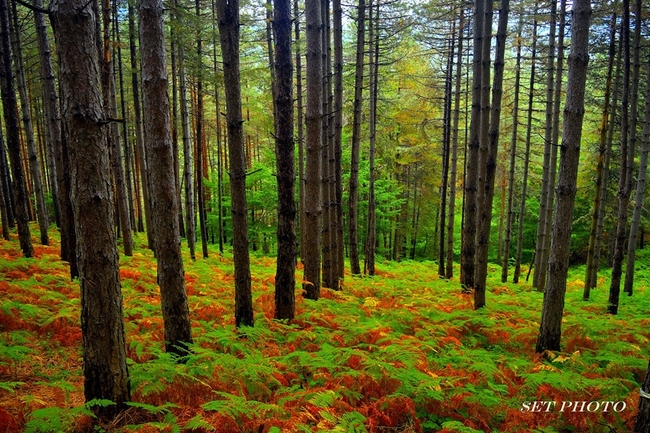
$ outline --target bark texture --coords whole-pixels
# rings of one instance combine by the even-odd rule
[[[7,0],[0,0],[0,84],[2,96],[3,113],[5,122],[7,147],[11,164],[12,180],[14,200],[14,212],[17,225],[20,245],[24,257],[33,257],[33,247],[31,241],[31,235],[28,223],[29,219],[28,197],[26,180],[21,159],[20,140],[20,132],[18,108],[16,97],[14,80],[12,71],[11,48],[9,33],[9,12]]]
[[[304,241],[304,273],[303,282],[304,296],[309,299],[317,300],[320,296],[321,246],[321,216],[322,212],[321,201],[321,149],[322,141],[321,137],[322,111],[322,61],[321,12],[319,0],[306,0],[305,5],[306,29],[306,89],[307,97],[305,118],[306,126],[306,168],[305,191],[305,222],[303,231]]]
[[[216,3],[221,46],[224,65],[224,76],[226,99],[229,159],[231,194],[231,206],[233,230],[233,245],[235,276],[235,317],[237,326],[254,326],[251,285],[250,263],[248,249],[247,205],[246,196],[246,166],[243,136],[243,123],[241,105],[239,48],[239,0],[218,0]]]
[[[110,399],[118,405],[98,409],[103,415],[111,415],[123,408],[130,395],[119,271],[119,261],[114,224],[113,196],[110,180],[109,153],[106,137],[107,129],[102,101],[99,56],[97,48],[95,26],[98,18],[89,4],[82,0],[61,0],[53,4],[53,23],[60,60],[60,76],[64,135],[68,140],[72,186],[71,190],[76,233],[81,294],[81,324],[83,339],[84,394],[86,399]]]
[[[176,183],[174,173],[174,159],[171,138],[171,126],[166,59],[162,0],[140,0],[139,5],[139,25],[141,45],[140,50],[142,63],[143,103],[145,119],[145,144],[151,184],[151,207],[156,237],[158,283],[160,287],[166,351],[180,355],[186,354],[187,345],[192,343],[191,330],[180,244],[180,234],[178,220],[178,201],[176,195]]]
[[[560,350],[561,328],[570,250],[570,240],[574,207],[584,112],[585,83],[589,58],[589,26],[591,11],[590,0],[575,0],[573,8],[571,46],[568,62],[568,75],[566,99],[564,114],[564,127],[560,152],[560,165],[556,195],[556,208],[553,225],[551,251],[548,268],[548,281],[544,295],[543,308],[539,334],[535,351],[540,354],[546,350]]]
[[[291,0],[275,0],[273,26],[275,37],[275,114],[275,140],[278,193],[278,223],[277,236],[278,244],[275,286],[275,319],[293,319],[295,314],[295,277],[296,255],[296,235],[295,231],[296,209],[294,194],[295,190],[293,103],[293,78],[291,31]]]

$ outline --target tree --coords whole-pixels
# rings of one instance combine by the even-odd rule
[[[111,170],[113,175],[119,221],[123,242],[124,253],[127,257],[132,255],[133,245],[132,231],[129,213],[129,203],[126,188],[127,181],[125,177],[120,136],[117,122],[110,122],[108,136],[111,164]],[[104,106],[109,118],[116,118],[116,91],[111,50],[112,43],[111,36],[111,7],[110,0],[102,0],[103,24],[103,47],[102,80],[104,95]]]
[[[243,123],[241,105],[239,48],[239,0],[216,0],[218,23],[224,67],[224,76],[226,100],[231,197],[231,206],[233,233],[233,245],[235,276],[235,312],[236,326],[254,326],[251,286],[250,262],[248,250],[248,235],[246,189],[246,166],[243,137]]]
[[[36,147],[35,137],[29,98],[28,93],[21,38],[16,7],[16,3],[12,1],[10,31],[13,38],[13,51],[14,63],[23,124],[23,130],[27,146],[28,162],[31,181],[36,198],[36,214],[39,226],[41,244],[45,245],[49,245],[49,236],[47,231],[49,226],[48,211],[45,202],[45,198],[38,154]]]
[[[31,241],[31,235],[28,223],[29,219],[27,187],[21,159],[19,118],[12,67],[10,38],[9,33],[9,12],[6,0],[0,0],[0,84],[2,96],[3,113],[5,121],[7,145],[13,179],[13,191],[15,206],[15,217],[18,228],[19,241],[23,255],[28,258],[33,256],[33,247]]]
[[[463,207],[463,225],[461,243],[461,275],[460,280],[465,292],[474,286],[476,221],[477,217],[477,180],[476,175],[479,165],[479,153],[481,113],[482,62],[484,31],[484,24],[485,0],[475,0],[473,48],[472,105],[468,147],[466,159],[464,206]]]
[[[139,31],[141,43],[140,48],[142,63],[143,105],[147,162],[151,185],[151,207],[156,237],[155,241],[158,264],[158,283],[160,287],[162,312],[164,324],[166,352],[182,355],[186,353],[187,347],[192,341],[183,265],[180,246],[180,236],[178,218],[178,205],[171,137],[171,126],[165,46],[162,0],[141,0],[139,4]]]
[[[274,88],[275,110],[275,135],[278,194],[278,222],[277,237],[278,243],[275,285],[275,319],[293,319],[295,312],[295,277],[296,255],[296,235],[295,230],[296,210],[294,194],[295,190],[293,103],[291,24],[291,0],[274,0],[273,28],[275,37],[275,84]]]
[[[634,160],[633,139],[637,133],[630,134],[631,130],[630,125],[635,125],[637,122],[630,122],[631,114],[636,115],[636,107],[630,112],[630,107],[636,105],[636,94],[630,98],[630,48],[629,44],[630,28],[630,9],[629,0],[623,0],[623,13],[621,26],[623,47],[623,85],[621,107],[620,170],[617,196],[618,200],[618,206],[615,244],[607,310],[609,314],[617,315],[625,247],[629,201],[632,185],[632,171]],[[637,26],[639,26],[640,17],[637,17]]]
[[[561,327],[569,259],[571,234],[582,133],[582,125],[584,114],[584,103],[586,76],[589,59],[589,27],[591,11],[591,4],[589,0],[575,0],[573,7],[571,47],[568,62],[568,75],[566,99],[564,113],[564,127],[560,152],[560,164],[556,196],[556,204],[553,225],[551,251],[548,267],[548,280],[544,297],[540,330],[535,351],[540,354],[546,350],[560,350]]]
[[[599,136],[599,155],[596,170],[596,174],[594,200],[591,215],[590,233],[589,242],[587,253],[586,272],[583,296],[583,300],[588,300],[590,295],[590,291],[594,286],[595,279],[593,276],[597,269],[595,253],[598,237],[597,232],[601,203],[605,202],[603,196],[606,191],[604,187],[606,171],[605,170],[605,160],[608,155],[608,125],[611,95],[613,69],[616,56],[616,12],[612,13],[610,32],[610,40],[608,52],[609,57],[604,95],[604,99]]]
[[[637,179],[637,187],[632,221],[628,238],[626,268],[624,286],[624,292],[631,296],[633,293],[634,270],[636,258],[636,251],[641,212],[644,200],[645,190],[645,181],[647,166],[647,158],[648,150],[647,135],[644,131],[644,137],[643,146]],[[642,4],[641,0],[637,0],[635,10],[636,22],[635,26],[633,66],[632,89],[632,106],[630,131],[631,153],[631,159],[634,159],[634,150],[636,146],[637,136],[636,126],[637,124],[637,106],[639,81],[641,28]],[[647,126],[647,123],[650,118],[646,107],[644,130]],[[646,105],[650,96],[650,92],[646,92]]]
[[[53,11],[52,19],[60,61],[60,77],[64,135],[68,141],[72,186],[71,192],[75,221],[81,294],[81,325],[83,340],[84,393],[87,401],[94,399],[109,399],[117,405],[97,408],[101,415],[109,416],[124,408],[124,403],[130,399],[129,379],[126,361],[126,349],[119,270],[119,259],[114,228],[113,192],[110,183],[108,146],[106,139],[106,116],[103,105],[99,71],[99,57],[95,28],[98,19],[89,3],[83,0],[61,0]]]
[[[349,248],[351,274],[360,274],[359,256],[358,247],[359,243],[358,228],[359,172],[362,113],[363,77],[365,41],[365,0],[359,0],[357,8],[357,17],[356,21],[357,29],[354,95],[352,140],[348,212]]]
[[[60,216],[61,259],[70,263],[70,271],[71,279],[78,276],[76,252],[76,242],[72,206],[70,198],[71,179],[69,169],[67,143],[62,139],[60,106],[57,92],[50,45],[48,37],[44,14],[34,10],[34,17],[39,54],[44,113],[49,142],[53,149],[55,170],[49,174],[54,177],[57,188],[58,205]],[[42,0],[36,0],[33,4],[37,7],[42,7]]]
[[[501,104],[503,91],[502,86],[504,70],[505,44],[509,11],[509,0],[502,0],[496,37],[497,42],[494,66],[494,73],[492,95],[492,101],[488,133],[487,152],[481,162],[481,171],[484,170],[485,176],[481,184],[479,176],[480,199],[480,212],[477,231],[477,245],[475,275],[474,309],[485,306],[485,297],[487,278],[488,255],[495,181],[501,111]]]

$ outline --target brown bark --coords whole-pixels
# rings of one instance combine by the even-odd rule
[[[502,0],[501,4],[497,34],[496,55],[495,53],[492,102],[488,132],[487,152],[484,163],[485,175],[484,182],[481,186],[479,178],[479,187],[483,190],[480,196],[484,199],[480,203],[480,212],[477,231],[477,244],[475,278],[474,305],[475,309],[484,307],[486,302],[485,296],[486,292],[488,257],[495,181],[499,140],[502,95],[503,91],[502,87],[504,70],[505,44],[509,11],[509,0]],[[491,19],[491,15],[486,15],[486,19]]]
[[[20,34],[16,7],[16,3],[13,1],[10,13],[11,18],[10,25],[10,31],[12,38],[13,48],[12,52],[14,64],[15,75],[20,103],[24,136],[24,143],[26,144],[28,159],[28,168],[36,201],[36,215],[39,227],[41,244],[45,245],[49,245],[49,241],[48,228],[49,224],[48,217],[48,212],[45,201],[42,176],[39,165],[39,159],[36,144],[27,86]]]
[[[471,116],[468,146],[466,160],[462,235],[461,244],[461,272],[460,281],[464,291],[468,291],[474,287],[475,257],[475,245],[477,214],[477,193],[478,189],[477,180],[477,173],[479,166],[479,157],[481,110],[482,57],[483,49],[485,0],[475,0],[475,8],[473,30],[473,71]]]
[[[188,304],[185,289],[184,270],[180,246],[180,235],[178,221],[178,204],[174,171],[174,160],[171,139],[171,127],[166,59],[162,0],[140,0],[139,5],[139,32],[142,43],[140,49],[142,64],[143,106],[145,117],[145,136],[151,189],[152,219],[155,223],[156,242],[158,265],[157,270],[160,289],[166,351],[180,355],[186,354],[187,346],[192,343]]]
[[[305,223],[302,235],[304,239],[304,259],[303,294],[306,298],[316,300],[320,297],[321,273],[321,218],[322,214],[321,199],[321,180],[322,112],[322,58],[321,15],[320,0],[306,0],[305,5],[306,27],[306,89],[307,97],[305,118],[306,126],[306,166],[305,189]]]
[[[231,206],[233,230],[233,245],[235,276],[235,318],[237,327],[254,325],[251,286],[250,264],[248,249],[248,238],[246,188],[246,167],[243,136],[243,124],[241,104],[239,49],[239,0],[216,0],[221,47],[224,65],[224,77],[226,98],[229,159],[231,194]]]
[[[296,235],[295,230],[296,210],[294,194],[295,190],[293,103],[293,76],[291,33],[291,0],[275,0],[273,10],[273,27],[275,38],[275,84],[274,88],[275,108],[275,141],[278,194],[277,264],[275,282],[275,319],[293,319],[295,314],[295,277],[296,255]]]
[[[196,150],[195,156],[196,168],[197,196],[197,207],[199,215],[199,228],[201,236],[202,254],[203,258],[208,258],[208,251],[207,212],[205,200],[205,195],[204,179],[206,176],[206,164],[205,147],[203,131],[204,101],[203,89],[202,44],[200,26],[198,26],[196,41],[198,65],[197,64],[196,89],[196,128],[195,132]],[[196,14],[199,19],[200,17],[201,0],[196,0]]]
[[[3,113],[5,121],[7,147],[11,164],[12,180],[16,220],[20,245],[23,255],[28,258],[33,256],[33,247],[31,241],[31,235],[28,223],[29,217],[28,200],[26,178],[23,169],[21,153],[19,118],[12,67],[10,38],[9,33],[9,10],[6,0],[0,0],[0,84],[2,96]]]
[[[70,163],[73,208],[76,229],[81,291],[81,324],[83,339],[84,394],[87,401],[93,399],[109,399],[117,405],[97,408],[101,415],[110,416],[124,408],[124,403],[130,399],[129,381],[126,360],[126,350],[119,271],[119,259],[114,228],[113,200],[109,170],[109,153],[106,137],[106,125],[100,80],[100,62],[96,42],[95,24],[98,18],[88,3],[82,0],[63,0],[56,3],[52,18],[60,60],[60,75],[63,122],[63,135],[68,138]]]
[[[603,193],[607,191],[602,187],[605,183],[605,160],[609,149],[607,144],[609,112],[611,96],[613,68],[616,55],[616,12],[613,12],[611,20],[609,49],[608,51],[609,57],[604,95],[604,103],[599,134],[599,153],[596,171],[595,190],[593,206],[591,213],[590,234],[587,254],[586,271],[583,295],[583,300],[588,300],[590,296],[590,290],[596,286],[594,284],[596,280],[593,276],[597,271],[595,252],[596,252],[597,232],[601,203],[604,200]]]
[[[564,114],[564,127],[560,152],[560,164],[557,189],[556,210],[553,225],[551,252],[548,268],[548,280],[544,297],[540,330],[535,351],[540,354],[546,350],[560,351],[561,328],[570,250],[571,233],[577,180],[584,107],[585,86],[589,56],[589,24],[591,12],[591,4],[589,0],[576,0],[573,6],[571,47],[568,59],[568,76]]]
[[[358,248],[359,244],[358,227],[358,203],[359,195],[358,188],[361,130],[361,114],[363,102],[363,79],[365,40],[365,0],[359,0],[357,8],[357,18],[356,22],[357,28],[356,56],[355,71],[355,90],[354,95],[351,161],[349,191],[348,219],[349,241],[349,250],[351,273],[357,275],[361,273]]]

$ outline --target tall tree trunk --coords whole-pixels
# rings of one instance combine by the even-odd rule
[[[554,106],[553,101],[554,94],[553,90],[555,73],[555,39],[557,23],[557,2],[551,2],[548,55],[547,60],[547,70],[546,93],[544,149],[543,165],[542,170],[542,181],[540,201],[540,214],[538,223],[535,250],[534,274],[532,286],[543,292],[545,286],[546,270],[543,261],[545,250],[548,246],[546,229],[547,225],[546,221],[549,216],[547,209],[550,202],[548,196],[553,194],[552,190],[554,186],[550,184],[551,171],[555,172],[556,166],[551,167],[551,162],[553,127],[553,110]]]
[[[275,108],[275,136],[278,195],[277,264],[275,282],[275,319],[293,319],[295,314],[295,287],[296,243],[295,222],[296,218],[295,191],[293,104],[293,76],[291,30],[291,0],[275,0],[273,10],[273,26],[275,38],[275,84],[274,88]]]
[[[204,178],[206,177],[205,168],[205,148],[203,130],[203,117],[204,113],[203,102],[203,86],[202,47],[200,25],[197,29],[196,43],[197,49],[197,61],[198,59],[196,82],[196,129],[195,133],[196,147],[195,162],[196,160],[197,202],[199,217],[199,228],[201,235],[202,252],[203,258],[208,258],[208,253],[207,210],[205,200],[205,193]],[[201,0],[196,0],[196,12],[197,18],[200,18],[201,12]],[[227,88],[230,83],[225,86]]]
[[[144,136],[143,138],[144,131],[140,98],[139,80],[138,76],[139,66],[137,60],[136,46],[135,42],[137,38],[135,24],[135,14],[133,5],[130,2],[128,6],[129,22],[129,38],[132,88],[134,105],[136,134],[136,165],[140,175],[142,192],[144,204],[144,213],[145,217],[148,247],[155,252],[154,244],[155,240],[155,235],[153,229],[153,224],[151,216],[150,185],[145,155]]]
[[[632,169],[634,165],[634,157],[637,139],[637,114],[640,73],[640,54],[641,32],[642,2],[638,0],[635,3],[635,25],[634,42],[632,86],[630,122],[630,155],[628,159],[628,163]],[[641,165],[640,163],[637,186],[643,185],[642,189],[637,188],[636,198],[634,209],[633,218],[628,239],[627,248],[628,254],[626,264],[626,269],[624,286],[624,290],[630,297],[633,293],[633,283],[634,269],[636,257],[635,252],[638,239],[638,229],[640,221],[640,214],[645,192],[645,182],[642,184],[638,183],[641,178],[645,179],[645,172],[641,177]],[[631,195],[633,180],[631,174],[627,184]],[[647,150],[646,157],[645,166],[647,166]],[[648,145],[644,142],[644,149]]]
[[[479,184],[483,191],[480,195],[484,198],[480,203],[480,212],[477,233],[477,244],[475,278],[474,309],[485,307],[485,297],[487,281],[487,273],[490,233],[491,229],[492,212],[499,140],[500,120],[501,116],[502,86],[504,70],[505,47],[509,10],[509,0],[502,0],[498,23],[496,51],[494,65],[492,100],[488,138],[488,147],[485,162],[485,176],[483,185]],[[486,15],[486,20],[491,19],[491,15]],[[490,27],[486,21],[486,28]]]
[[[521,259],[523,247],[523,231],[527,194],[530,156],[534,99],[536,63],[537,29],[537,20],[535,19],[533,25],[531,64],[530,75],[528,99],[528,113],[526,133],[526,140],[524,158],[524,164],[522,182],[522,188],[520,201],[518,221],[517,248],[515,259],[515,268],[513,274],[513,283],[518,284],[521,271]],[[536,1],[535,6],[535,16],[538,10]]]
[[[603,193],[607,191],[603,187],[605,173],[604,166],[605,158],[608,151],[607,140],[609,112],[611,95],[612,79],[614,62],[616,57],[616,12],[613,12],[611,20],[609,50],[609,57],[604,95],[604,103],[601,121],[599,139],[599,153],[596,173],[594,202],[591,214],[590,233],[587,255],[585,283],[584,286],[583,299],[588,300],[590,296],[590,290],[595,287],[593,275],[597,268],[595,265],[595,249],[597,238],[597,228],[599,217],[600,202],[604,201]]]
[[[175,10],[170,13],[170,57],[171,63],[172,91],[171,126],[172,152],[174,159],[174,174],[176,185],[176,195],[177,199],[179,232],[181,237],[186,237],[183,210],[182,185],[180,171],[180,150],[178,133],[179,129],[179,84],[178,51],[178,47],[181,43],[178,34],[178,12]],[[178,10],[178,5],[176,1],[173,8]]]
[[[299,0],[294,0],[294,23],[295,41],[296,85],[297,113],[297,117],[296,121],[297,125],[298,160],[299,208],[299,227],[300,231],[299,248],[300,261],[304,263],[305,246],[304,245],[305,203],[305,159],[304,120],[302,76],[302,58],[300,48],[300,23]]]
[[[465,172],[463,218],[461,245],[461,272],[460,281],[464,291],[467,292],[474,287],[475,257],[475,245],[477,214],[477,192],[478,188],[476,174],[479,167],[479,157],[481,110],[482,63],[484,31],[484,16],[486,0],[475,0],[475,8],[473,30],[473,70],[471,119]]]
[[[522,46],[521,42],[523,25],[523,18],[520,14],[517,35],[517,48],[515,72],[514,97],[513,112],[512,110],[513,121],[510,152],[508,182],[506,228],[503,255],[501,280],[502,284],[507,282],[514,217],[514,200],[515,174],[518,138],[519,114],[519,103],[521,72],[521,50]]]
[[[224,76],[227,112],[227,119],[230,168],[231,201],[233,232],[233,245],[235,276],[235,317],[237,326],[254,326],[251,286],[250,265],[248,249],[248,239],[246,189],[246,167],[244,154],[243,125],[241,102],[239,48],[239,0],[216,0],[221,47],[224,65]]]
[[[60,216],[61,259],[70,263],[70,270],[71,278],[78,276],[76,250],[76,242],[71,199],[70,194],[71,182],[68,161],[68,152],[66,144],[61,135],[61,116],[50,47],[44,13],[34,12],[37,40],[39,52],[44,114],[46,118],[46,128],[50,145],[53,149],[55,170],[50,172],[50,176],[54,175],[57,187],[58,205]],[[38,7],[42,7],[42,0],[36,0],[34,4]]]
[[[29,258],[33,256],[33,247],[31,241],[31,235],[28,223],[29,218],[27,186],[22,162],[20,144],[20,133],[19,118],[12,67],[10,35],[9,12],[6,0],[0,0],[0,84],[2,96],[2,103],[7,139],[7,147],[11,164],[13,192],[15,207],[15,216],[18,229],[19,240],[23,256]]]
[[[194,196],[194,187],[193,164],[192,145],[190,135],[190,122],[188,98],[187,79],[185,67],[185,54],[182,42],[177,44],[178,49],[177,53],[179,77],[182,140],[184,155],[184,168],[183,172],[185,191],[185,216],[186,234],[189,252],[192,260],[196,260],[196,214]]]
[[[152,214],[155,226],[158,265],[157,272],[160,289],[166,351],[181,356],[187,353],[187,346],[192,343],[191,328],[184,276],[184,269],[180,246],[180,236],[178,220],[178,204],[171,137],[171,123],[169,106],[168,87],[162,0],[141,0],[139,4],[139,31],[141,43],[140,50],[142,62],[143,106],[145,117],[145,134],[147,159],[151,184]]]
[[[333,107],[334,117],[333,124],[334,134],[333,138],[334,168],[334,179],[335,183],[334,192],[335,197],[334,218],[334,233],[336,248],[332,253],[336,266],[334,270],[334,281],[337,289],[340,288],[340,280],[344,279],[344,274],[343,199],[342,176],[342,139],[343,117],[343,37],[341,0],[333,0],[333,28],[334,50],[334,103]]]
[[[379,0],[371,1],[370,3],[369,26],[369,73],[370,77],[369,126],[369,140],[370,144],[369,153],[369,185],[367,231],[365,250],[364,274],[375,275],[376,221],[375,180],[375,163],[376,125],[378,86],[378,64],[379,44],[378,40],[379,4]]]
[[[44,125],[46,133],[46,145],[48,160],[48,168],[50,176],[50,188],[52,196],[56,225],[61,228],[61,235],[63,239],[63,231],[69,228],[62,229],[61,212],[62,202],[70,199],[61,199],[59,188],[59,172],[62,168],[57,166],[56,159],[56,147],[60,145],[61,137],[60,115],[59,111],[55,80],[52,64],[52,58],[44,15],[44,14],[34,10],[34,17],[38,49],[41,80],[41,87],[43,102]],[[34,5],[38,8],[42,8],[42,0],[35,0]],[[64,247],[62,242],[62,252]]]
[[[361,131],[363,96],[363,80],[365,41],[365,0],[359,0],[357,8],[357,17],[356,21],[357,29],[355,74],[355,87],[353,109],[353,119],[351,159],[349,194],[348,219],[349,243],[349,252],[351,273],[357,275],[361,273],[361,269],[359,263],[359,253],[358,248],[359,242],[358,225],[359,173]]]
[[[438,275],[444,278],[446,273],[445,270],[445,247],[447,246],[445,240],[446,228],[447,196],[451,146],[451,122],[452,76],[454,50],[455,44],[456,30],[454,21],[452,25],[452,34],[449,43],[449,48],[445,76],[445,89],[443,107],[443,114],[442,161],[442,175],[440,191],[440,234],[438,260]]]
[[[323,209],[322,230],[322,287],[334,288],[332,249],[335,243],[334,234],[332,228],[332,220],[333,214],[332,209],[334,198],[332,193],[333,177],[331,160],[333,143],[330,133],[332,124],[331,71],[331,51],[330,0],[321,0],[321,18],[323,23],[322,44],[323,49],[322,56],[322,82],[323,90],[322,109],[323,113],[322,134],[322,205]]]
[[[117,49],[113,51],[113,64],[115,69],[115,59],[117,59],[117,67],[119,74],[120,99],[121,117],[125,121],[121,128],[122,132],[122,139],[124,143],[124,155],[125,177],[129,215],[129,219],[132,230],[136,231],[136,225],[134,203],[133,185],[132,183],[133,175],[132,177],[131,151],[128,134],[128,127],[126,122],[127,116],[124,86],[124,78],[122,56],[122,45],[120,36],[118,15],[117,8],[117,2],[114,2],[112,8],[114,37],[116,40]]]
[[[456,64],[454,98],[453,121],[451,143],[451,169],[449,200],[448,213],[447,240],[446,263],[445,277],[451,279],[453,275],[454,243],[455,208],[456,200],[456,186],[458,159],[458,143],[461,89],[462,60],[463,48],[463,31],[465,24],[464,6],[461,5],[458,29],[458,43]]]
[[[618,309],[621,279],[625,248],[629,201],[632,185],[632,169],[634,152],[630,126],[634,122],[630,121],[631,115],[636,113],[636,96],[630,97],[630,48],[629,44],[630,26],[630,11],[629,0],[623,0],[623,13],[621,26],[623,46],[622,52],[624,57],[623,66],[623,89],[621,107],[620,169],[618,191],[618,206],[616,236],[607,310],[609,314],[617,315]]]
[[[106,139],[105,111],[102,105],[102,94],[100,78],[100,57],[95,40],[97,36],[95,24],[99,19],[85,0],[61,0],[52,16],[60,62],[60,78],[64,136],[68,137],[72,190],[72,198],[76,229],[81,291],[81,325],[83,341],[84,394],[87,402],[93,399],[108,399],[117,404],[98,408],[101,416],[111,416],[125,408],[124,403],[130,400],[129,380],[126,359],[126,348],[119,269],[119,259],[114,228],[113,196],[110,182],[109,151]]]
[[[305,248],[303,252],[304,271],[303,282],[304,296],[308,299],[316,300],[320,297],[321,247],[321,218],[322,214],[321,183],[322,111],[322,28],[320,0],[305,0],[306,34],[306,76],[307,96],[305,120],[306,124],[306,166],[305,189],[305,221],[303,233]]]
[[[40,172],[39,163],[30,108],[30,103],[28,95],[22,51],[22,46],[16,7],[16,3],[12,1],[12,7],[10,13],[12,19],[10,23],[10,32],[13,37],[13,48],[12,52],[22,115],[23,129],[27,146],[29,170],[33,184],[33,188],[36,198],[36,213],[39,226],[40,236],[40,240],[43,245],[49,245],[49,238],[47,230],[49,225],[48,216],[48,211],[45,202],[42,177]]]
[[[218,81],[217,40],[217,26],[216,9],[214,3],[215,0],[212,0],[213,52],[214,91],[217,140],[217,202],[218,224],[219,252],[223,253],[224,249],[223,209],[223,167],[221,157],[222,153],[222,143],[220,103],[220,98]]]
[[[570,250],[571,233],[576,189],[584,107],[585,86],[589,56],[589,24],[591,12],[591,2],[587,0],[576,0],[573,6],[571,47],[568,59],[568,76],[564,117],[564,125],[562,141],[558,185],[556,190],[557,200],[553,226],[551,252],[548,268],[548,281],[544,297],[540,331],[536,346],[536,353],[542,353],[546,350],[560,351],[561,328]]]
[[[111,38],[111,7],[110,0],[102,0],[103,42],[102,81],[103,86],[104,108],[109,119],[108,131],[107,135],[111,162],[111,169],[115,183],[115,188],[117,203],[117,210],[123,241],[124,254],[131,257],[133,250],[133,241],[129,213],[129,205],[126,191],[122,152],[118,125],[115,120],[110,120],[116,118],[116,94],[111,52],[111,46],[113,42]]]

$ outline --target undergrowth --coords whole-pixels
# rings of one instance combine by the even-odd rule
[[[232,257],[212,251],[210,259],[193,261],[185,257],[187,289],[195,342],[182,364],[165,352],[154,258],[143,245],[130,257],[121,258],[121,276],[133,403],[111,425],[93,421],[91,407],[112,402],[97,401],[84,404],[81,371],[81,342],[78,283],[69,281],[65,264],[58,260],[58,245],[36,248],[36,259],[22,259],[16,239],[0,244],[0,431],[51,432],[84,431],[144,432],[391,432],[622,432],[629,428],[636,412],[638,389],[647,365],[649,332],[647,269],[641,267],[634,297],[622,296],[619,316],[604,315],[607,283],[602,277],[589,302],[582,301],[581,267],[570,271],[563,328],[563,352],[534,355],[543,295],[526,284],[503,284],[496,282],[501,270],[492,268],[486,309],[473,311],[471,295],[462,294],[456,277],[449,281],[439,279],[431,262],[380,263],[375,278],[347,276],[341,292],[323,289],[321,300],[314,302],[297,297],[297,315],[292,323],[273,321],[274,259],[252,256],[252,279],[256,320],[255,327],[235,330]],[[620,412],[522,412],[523,402],[562,401],[625,401],[626,409]]]

